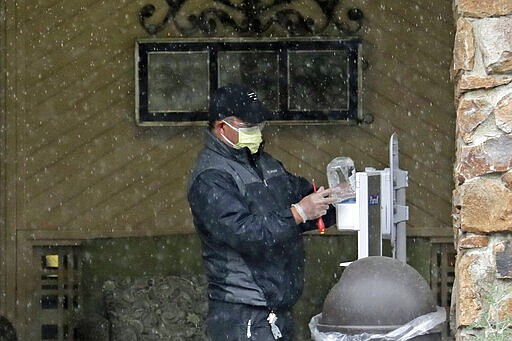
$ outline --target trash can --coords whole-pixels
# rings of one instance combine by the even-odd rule
[[[436,307],[430,288],[420,274],[410,266],[393,258],[378,256],[373,256],[360,259],[352,263],[346,268],[337,284],[331,289],[324,302],[322,314],[317,318],[316,328],[319,333],[337,333],[341,335],[369,335],[371,340],[379,340],[378,335],[386,336],[385,340],[441,340],[441,333],[438,325],[446,319],[444,308]],[[390,333],[399,336],[395,338],[388,338]],[[365,340],[365,338],[353,338],[359,340]]]

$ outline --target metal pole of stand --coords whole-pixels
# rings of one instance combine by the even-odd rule
[[[404,171],[399,168],[399,150],[397,137],[395,133],[390,137],[390,165],[394,196],[393,209],[393,215],[394,235],[392,232],[393,257],[405,263],[406,263],[406,220],[408,220],[409,213],[406,204],[406,188],[408,185],[408,172]]]

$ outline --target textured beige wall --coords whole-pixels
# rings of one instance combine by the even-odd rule
[[[452,74],[456,83],[457,129],[457,155],[455,167],[456,188],[454,192],[454,228],[456,235],[457,256],[455,298],[452,303],[456,316],[452,325],[458,340],[480,339],[485,340],[512,339],[510,328],[512,324],[512,246],[511,242],[512,218],[512,75],[512,3],[508,1],[482,1],[460,0],[455,2],[455,14],[457,21]]]
[[[134,124],[134,41],[149,36],[138,23],[137,13],[143,2],[70,2],[48,1],[37,5],[27,2],[17,9],[20,32],[16,35],[23,57],[14,63],[23,66],[16,78],[17,99],[21,106],[16,114],[17,186],[16,196],[17,229],[68,231],[123,230],[145,230],[193,231],[185,195],[186,178],[201,141],[202,129],[197,127],[140,128]],[[365,57],[370,65],[365,74],[364,108],[375,116],[374,124],[358,126],[280,126],[267,129],[268,148],[293,171],[325,183],[325,166],[334,156],[347,155],[354,159],[359,170],[366,166],[383,167],[387,166],[387,141],[392,132],[398,132],[403,168],[409,171],[410,227],[447,226],[450,222],[450,194],[454,139],[447,56],[452,44],[450,18],[442,17],[449,6],[440,1],[439,5],[409,2],[360,1],[358,5],[367,16],[361,33]],[[158,37],[177,36],[170,24]]]

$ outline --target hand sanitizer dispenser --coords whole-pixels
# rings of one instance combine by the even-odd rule
[[[405,204],[405,190],[408,180],[406,171],[398,169],[398,149],[397,136],[393,134],[390,140],[390,167],[382,170],[367,167],[364,172],[356,172],[353,161],[346,157],[339,157],[332,160],[327,167],[329,186],[333,187],[348,182],[355,193],[355,198],[348,199],[340,197],[340,202],[335,203],[337,213],[337,228],[341,231],[356,231],[358,236],[358,259],[370,256],[382,256],[382,239],[391,239],[393,257],[405,262],[406,258],[405,222],[408,218],[408,208]]]
[[[337,226],[339,230],[356,230],[355,226],[357,225],[357,208],[355,195],[356,187],[356,173],[353,160],[348,157],[337,157],[330,162],[327,166],[327,175],[329,187],[332,188],[340,186],[351,189],[351,192],[344,191],[344,198],[339,195],[335,195],[341,200],[336,203],[337,215]]]

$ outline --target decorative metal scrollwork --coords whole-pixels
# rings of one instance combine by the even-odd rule
[[[203,35],[210,36],[223,35],[230,33],[239,36],[257,36],[270,35],[277,30],[285,30],[286,34],[292,36],[301,36],[322,35],[330,28],[334,28],[346,35],[354,35],[361,27],[364,16],[362,10],[355,8],[346,9],[339,0],[211,0],[207,1],[187,0],[166,0],[167,12],[160,21],[155,19],[156,7],[152,4],[147,4],[142,7],[139,13],[139,19],[141,24],[150,35],[155,35],[161,31],[171,22],[180,33],[185,36]]]

